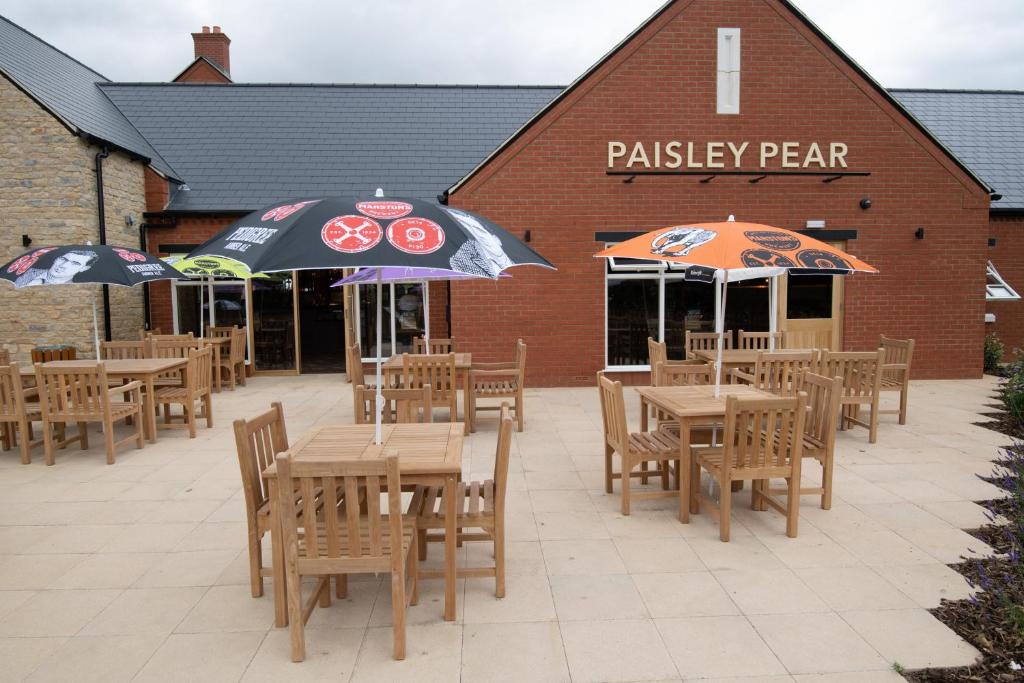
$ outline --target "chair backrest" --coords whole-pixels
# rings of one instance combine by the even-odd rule
[[[35,372],[41,410],[55,421],[98,421],[104,419],[105,411],[109,409],[108,379],[104,363],[99,362],[85,367],[47,367],[42,364],[35,364]]]
[[[206,328],[206,336],[212,338],[224,338],[231,337],[237,328],[236,326],[208,326]]]
[[[880,347],[877,351],[867,352],[826,352],[823,356],[817,373],[827,377],[841,377],[843,381],[843,396],[848,398],[873,396],[878,390],[881,383],[881,369],[885,352]]]
[[[186,369],[185,387],[190,395],[195,396],[209,393],[212,389],[212,347],[206,346],[200,349],[189,349],[188,354],[188,363]]]
[[[654,379],[655,375],[654,371],[659,363],[667,362],[667,345],[663,342],[659,342],[649,336],[647,339],[649,362],[652,374],[652,385],[655,385]]]
[[[502,403],[499,415],[499,430],[495,458],[494,474],[495,492],[495,499],[494,503],[496,511],[503,511],[505,502],[509,465],[513,425],[513,420],[509,403]]]
[[[401,570],[403,524],[399,461],[397,455],[391,450],[383,460],[342,460],[296,461],[284,453],[276,457],[279,504],[282,521],[283,545],[292,560],[296,560],[302,574],[336,574],[356,569],[362,571]],[[386,488],[388,516],[382,516],[380,506],[381,491]],[[366,516],[360,514],[361,490],[365,492]],[[391,543],[384,545],[385,529],[389,532]],[[343,492],[343,501],[339,509],[339,492]],[[304,541],[299,545],[300,528]]]
[[[691,358],[694,351],[701,350],[717,350],[719,337],[717,333],[701,333],[685,331],[685,343],[686,357]],[[727,330],[723,332],[724,344],[723,349],[732,349],[732,330]]]
[[[597,374],[605,438],[606,443],[616,449],[620,454],[626,452],[629,438],[622,386],[621,382],[609,380],[602,371]]]
[[[8,350],[0,347],[0,366],[5,366],[10,364],[10,354]]]
[[[455,353],[445,355],[421,354],[403,354],[402,388],[415,389],[427,386],[432,387],[433,399],[447,399],[456,389],[455,378],[456,374],[455,365]]]
[[[742,330],[738,330],[738,340],[739,348],[743,350],[771,350],[771,341],[774,337],[774,348],[780,350],[784,348],[784,333],[780,331],[775,333],[767,332],[749,332]]]
[[[655,369],[656,381],[652,386],[683,386],[706,385],[714,382],[714,371],[712,365],[705,362],[689,364],[670,364],[666,362],[658,364]]]
[[[363,369],[361,351],[358,342],[348,346],[346,350],[346,370],[349,380],[354,386],[365,385],[365,379]]]
[[[880,335],[880,347],[884,352],[883,361],[883,378],[901,382],[908,381],[915,341],[913,339],[903,340],[890,338]]]
[[[727,396],[724,436],[723,440],[724,448],[723,467],[728,478],[734,470],[760,470],[765,479],[781,475],[777,470],[790,467],[802,457],[802,444],[807,401],[807,395],[802,392],[793,397],[742,399],[734,395]]]
[[[147,340],[150,336],[155,335],[161,335],[162,331],[160,327],[155,327],[148,330],[142,327],[139,332],[139,340],[143,341]]]
[[[246,333],[245,329],[236,326],[231,328],[232,331],[230,337],[231,339],[229,357],[229,362],[233,365],[245,362]]]
[[[10,364],[0,365],[0,421],[8,421],[19,418],[23,414],[24,408],[24,391],[18,363]]]
[[[415,337],[413,340],[413,353],[418,354],[427,354],[436,355],[452,353],[456,351],[456,343],[454,338],[432,338],[425,340],[421,337]]]
[[[519,372],[519,376],[518,380],[521,387],[525,382],[526,362],[527,346],[522,339],[517,339],[514,357],[514,361],[517,366]]]
[[[754,370],[754,386],[763,390],[782,395],[788,395],[793,393],[793,386],[801,370],[806,369],[814,370],[818,363],[819,355],[817,351],[759,351]]]
[[[838,377],[829,378],[804,369],[798,374],[795,385],[796,391],[806,393],[808,397],[807,410],[804,425],[805,435],[818,446],[830,452],[834,447],[842,394],[842,379]]]
[[[433,422],[433,408],[431,387],[426,386],[416,389],[400,389],[384,388],[381,393],[384,400],[381,419],[384,424],[403,423],[426,423]],[[375,420],[374,410],[376,394],[375,389],[357,385],[355,391],[354,419],[356,424],[372,424]]]
[[[273,462],[277,454],[285,451],[289,448],[282,403],[274,402],[269,410],[249,420],[239,419],[233,422],[236,445],[236,449],[247,507],[250,518],[254,518],[256,511],[269,501],[266,483],[261,473]]]
[[[147,351],[148,358],[188,358],[189,352],[203,346],[202,342],[198,339],[188,336],[187,337],[170,335],[176,338],[167,338],[168,336],[159,337],[155,335],[149,339],[149,347]]]
[[[195,339],[193,334],[190,330],[190,332],[179,334],[161,334],[158,332],[151,332],[146,335],[147,338],[157,341],[165,341],[182,340]]]
[[[100,344],[100,356],[104,360],[139,359],[146,357],[146,343],[143,341],[102,341]]]

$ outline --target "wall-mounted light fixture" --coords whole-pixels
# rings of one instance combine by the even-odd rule
[[[995,247],[997,244],[997,239],[995,238],[988,238],[988,246],[991,247]]]
[[[872,200],[869,198],[862,198],[859,203],[860,208],[864,210],[869,209],[872,205]]]
[[[26,248],[30,246],[32,242],[32,240],[27,234],[23,234],[22,237],[22,243],[23,247],[27,247]]]
[[[125,214],[124,219],[126,226],[131,227],[135,225],[136,219],[136,215],[132,212],[128,212],[130,213]]]
[[[919,240],[925,240],[925,229],[922,227],[918,227],[914,234],[915,238]]]
[[[524,234],[524,241],[528,243],[531,242],[531,230],[527,229]]]

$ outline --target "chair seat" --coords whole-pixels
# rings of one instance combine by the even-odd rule
[[[456,494],[459,526],[491,526],[494,519],[495,485],[493,479],[480,482],[458,482]],[[444,528],[446,503],[443,486],[418,486],[415,492],[409,510],[410,515],[416,515],[419,525],[434,528]]]
[[[41,410],[38,403],[26,403],[24,407],[25,417],[30,421],[41,421]],[[0,422],[15,422],[19,420],[21,416],[11,413],[0,412]]]
[[[474,384],[473,391],[476,395],[481,396],[513,395],[518,392],[518,383],[513,380],[482,381],[478,380]]]
[[[385,523],[380,527],[381,536],[380,540],[381,548],[380,553],[372,550],[367,519],[362,516],[359,526],[360,554],[367,555],[390,554],[393,541],[389,526]],[[338,526],[336,538],[338,542],[338,554],[344,557],[350,557],[354,556],[350,541],[351,537],[344,514],[338,514]],[[411,517],[403,517],[402,537],[400,541],[403,552],[408,550],[412,545],[413,537],[415,533],[415,519]],[[322,522],[318,522],[318,554],[322,557],[328,556],[328,539],[324,531],[326,525]],[[300,530],[298,537],[299,559],[315,559],[306,557],[306,535]],[[382,515],[383,520],[387,519],[387,515]]]
[[[154,398],[157,402],[164,401],[173,402],[189,400],[189,392],[185,387],[177,386],[169,386],[156,389],[154,393]]]
[[[887,377],[883,376],[881,380],[881,390],[901,390],[904,386],[903,380],[899,378]]]
[[[660,430],[653,432],[634,432],[629,434],[629,448],[634,454],[660,456],[670,455],[678,457],[680,446],[679,437],[667,431]]]
[[[724,447],[702,447],[692,449],[692,453],[699,464],[713,474],[721,472],[724,462]],[[754,468],[734,468],[734,478],[751,478],[752,473],[756,471],[756,478],[773,477],[787,477],[791,471],[791,467],[781,466],[766,466]]]

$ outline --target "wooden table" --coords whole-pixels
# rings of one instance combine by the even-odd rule
[[[227,346],[227,353],[230,354],[230,349],[231,337],[206,337],[198,339],[202,344],[211,346],[213,349],[213,391],[219,393],[221,389],[221,364],[222,350]]]
[[[463,395],[463,411],[465,423],[465,434],[469,434],[471,429],[469,404],[470,400],[470,370],[472,366],[472,358],[471,353],[461,353],[455,352],[455,366],[457,374],[461,374],[461,379]],[[400,375],[403,369],[402,355],[394,355],[382,364],[382,371],[387,379],[385,386],[395,386],[393,379],[395,375]]]
[[[754,368],[759,353],[772,353],[764,349],[723,349],[722,354],[722,381],[726,381],[731,378],[730,371],[736,368]],[[698,358],[714,365],[717,361],[717,350],[696,350],[691,353]],[[790,353],[809,353],[812,349],[787,349],[777,348],[776,351]]]
[[[403,489],[417,485],[444,486],[445,516],[445,597],[444,620],[453,621],[456,617],[456,573],[457,521],[456,488],[461,475],[463,440],[463,426],[459,423],[412,423],[406,424],[382,425],[382,445],[374,445],[374,425],[341,425],[316,428],[299,439],[286,453],[297,460],[313,461],[326,459],[355,460],[381,459],[387,452],[395,451],[398,455]],[[268,494],[271,506],[271,521],[275,623],[279,628],[288,624],[283,551],[279,513],[277,508],[276,463],[271,465],[262,473],[268,484]]]
[[[680,495],[687,502],[680,505],[680,521],[687,524],[694,504],[690,497],[690,429],[697,424],[723,423],[726,411],[726,397],[732,395],[744,398],[777,398],[774,394],[746,385],[721,385],[719,397],[714,397],[714,385],[666,387],[636,387],[641,399],[641,431],[648,431],[649,410],[651,406],[677,420],[680,426],[680,471],[679,475]]]
[[[148,359],[116,359],[103,361],[109,378],[119,380],[141,380],[146,389],[143,399],[145,415],[144,431],[148,441],[156,442],[156,405],[153,399],[155,388],[155,381],[159,375],[183,368],[187,365],[187,358],[170,358]],[[94,360],[69,360],[65,361],[53,361],[43,364],[47,367],[81,368],[94,366],[98,361]],[[20,370],[23,377],[34,377],[34,366],[21,365]]]

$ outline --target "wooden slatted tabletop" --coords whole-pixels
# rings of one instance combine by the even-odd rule
[[[759,350],[755,349],[724,349],[722,352],[722,360],[724,365],[729,366],[753,366],[756,362],[759,353],[772,353],[764,349]],[[702,360],[712,363],[717,362],[717,351],[713,350],[693,350],[693,355]],[[806,353],[813,349],[786,349],[778,348],[775,350],[779,352],[796,353]]]
[[[721,385],[719,397],[714,396],[714,385],[650,387],[637,387],[636,389],[645,403],[653,405],[676,418],[709,417],[722,417],[725,413],[727,396],[733,395],[743,398],[776,398],[775,395],[748,385]]]
[[[403,367],[403,362],[401,353],[392,356],[382,363],[382,370],[386,372],[401,371]],[[456,370],[470,370],[472,363],[472,354],[456,352],[455,357]]]
[[[469,418],[470,386],[470,370],[472,366],[472,354],[455,352],[455,368],[461,379],[463,394],[463,413],[465,434],[469,434],[470,430]],[[382,371],[386,377],[393,377],[402,372],[403,368],[402,354],[392,356],[382,363]],[[389,380],[386,386],[392,386],[393,382]],[[452,416],[453,421],[458,416]]]

